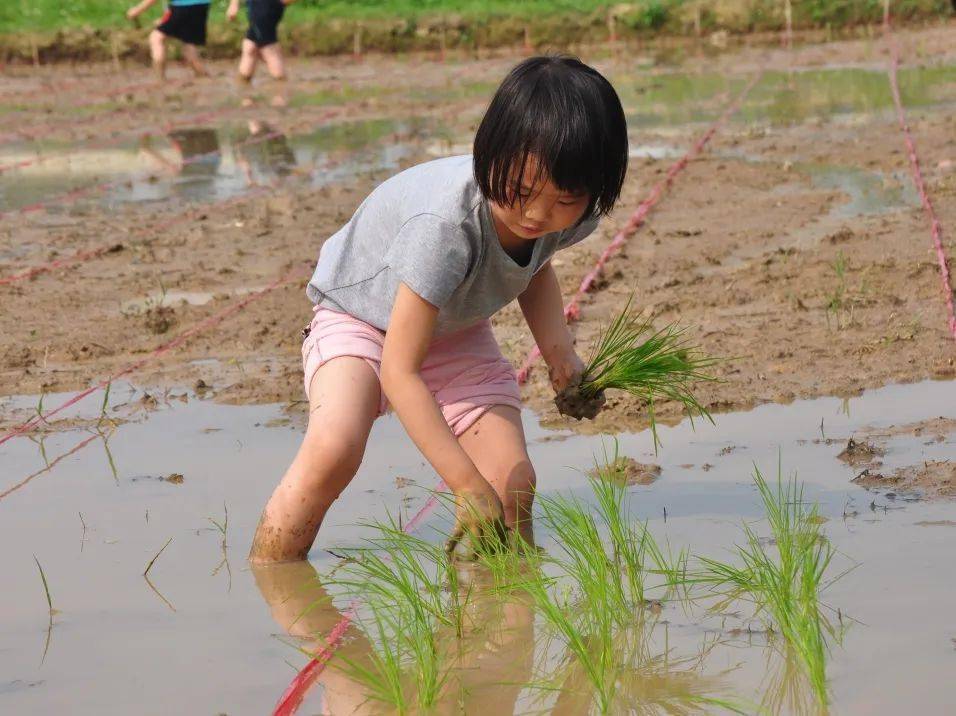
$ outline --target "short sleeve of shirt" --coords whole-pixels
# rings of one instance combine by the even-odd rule
[[[565,249],[581,241],[590,235],[597,228],[599,221],[599,217],[591,217],[586,220],[576,227],[567,231],[566,235],[561,238],[558,243],[557,250]]]
[[[404,283],[422,298],[438,308],[442,308],[465,279],[472,261],[472,251],[466,236],[460,227],[438,216],[430,214],[420,214],[408,220],[391,242],[386,257],[387,266],[396,274],[398,281]]]

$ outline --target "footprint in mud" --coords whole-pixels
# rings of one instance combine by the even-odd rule
[[[883,463],[878,459],[885,455],[885,450],[871,443],[864,441],[857,441],[850,437],[844,450],[836,457],[853,467],[862,466],[866,466],[870,468],[876,467]]]
[[[167,332],[176,325],[177,321],[174,308],[170,306],[164,306],[161,305],[148,308],[144,313],[144,325],[149,332],[158,335],[163,334]]]
[[[651,485],[661,474],[661,467],[656,464],[643,464],[629,457],[619,456],[612,462],[589,470],[587,474],[590,478],[607,480],[624,486],[645,485]]]

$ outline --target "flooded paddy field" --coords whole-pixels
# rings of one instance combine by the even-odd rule
[[[304,424],[298,332],[312,315],[303,289],[320,247],[375,185],[404,166],[465,151],[492,90],[519,54],[477,58],[409,57],[294,61],[288,109],[241,108],[226,79],[232,66],[213,65],[217,78],[142,90],[142,68],[76,70],[67,90],[43,92],[51,78],[16,68],[17,81],[0,90],[0,396],[3,433],[95,385],[106,387],[0,447],[0,561],[6,572],[0,620],[0,712],[268,713],[324,637],[350,611],[351,599],[333,573],[341,555],[373,535],[367,520],[410,519],[425,504],[436,479],[392,416],[377,422],[360,475],[333,509],[308,564],[252,570],[245,559],[260,509],[298,444]],[[582,353],[629,296],[657,322],[681,321],[707,354],[728,358],[697,394],[716,420],[691,427],[677,405],[657,405],[663,448],[655,455],[643,403],[617,394],[596,421],[573,424],[558,416],[544,370],[534,369],[524,391],[527,428],[542,498],[569,495],[594,506],[585,473],[613,447],[646,467],[627,489],[629,516],[675,550],[731,562],[749,523],[766,546],[770,533],[752,473],[796,475],[819,510],[819,528],[836,550],[822,599],[828,622],[825,669],[832,714],[948,713],[954,697],[953,538],[956,533],[956,360],[930,238],[893,110],[881,40],[862,40],[781,48],[581,49],[616,84],[630,121],[631,165],[621,205],[591,238],[553,261],[567,295],[642,200],[753,79],[753,88],[674,183],[583,301],[574,330]],[[687,599],[664,588],[638,610],[614,658],[628,665],[611,712],[823,713],[803,669],[747,603],[718,608],[702,587]],[[438,713],[586,713],[596,702],[590,682],[541,613],[514,595],[474,599],[461,652],[449,661]],[[956,254],[956,25],[900,32],[902,96],[950,257]],[[334,661],[306,695],[299,713],[389,712],[369,699],[368,685]],[[506,357],[519,364],[533,343],[513,305],[494,319]],[[374,621],[361,611],[342,644],[347,658],[364,665],[375,647]],[[415,534],[436,545],[449,526],[442,507],[430,512]],[[561,549],[539,508],[536,534],[545,555]],[[486,583],[478,568],[461,578]]]
[[[139,713],[265,713],[308,659],[296,647],[313,648],[349,608],[344,596],[299,614],[326,593],[321,581],[338,563],[337,555],[372,535],[366,521],[401,515],[405,521],[422,507],[436,481],[393,416],[377,422],[363,469],[332,511],[309,564],[250,569],[245,558],[259,510],[299,439],[302,416],[279,405],[227,406],[178,391],[157,402],[130,386],[114,386],[104,422],[96,399],[80,403],[69,420],[90,417],[91,423],[3,445],[4,491],[29,474],[54,466],[0,499],[1,561],[5,564],[1,702],[6,712]],[[670,548],[723,560],[742,539],[745,520],[764,538],[769,530],[751,476],[755,465],[772,478],[779,465],[804,483],[806,501],[819,503],[821,530],[837,550],[831,576],[851,570],[821,594],[842,637],[828,644],[826,670],[834,713],[891,714],[915,707],[922,713],[945,713],[954,695],[949,675],[954,665],[951,550],[956,520],[951,502],[920,501],[921,490],[900,490],[893,481],[867,488],[853,482],[860,470],[840,457],[850,438],[873,441],[872,432],[893,433],[879,442],[883,473],[951,458],[956,448],[956,391],[952,382],[927,382],[867,391],[860,398],[800,401],[719,416],[717,425],[684,423],[660,430],[663,447],[655,457],[649,431],[618,435],[619,454],[660,468],[652,482],[630,486],[630,515]],[[705,601],[688,605],[675,596],[652,603],[640,620],[643,655],[623,690],[639,713],[724,712],[707,697],[734,703],[748,713],[820,713],[798,666],[788,662],[762,621],[744,608],[713,612]],[[561,677],[561,644],[525,602],[474,598],[474,630],[446,692],[443,713],[494,706],[494,713],[586,713],[592,696],[585,680]],[[529,411],[525,419],[542,498],[562,493],[592,500],[584,474],[611,446],[609,438],[543,429]],[[388,713],[367,700],[368,691],[339,664],[326,670],[301,707],[301,713]],[[449,525],[442,507],[430,512],[415,534],[438,542]],[[357,659],[371,638],[360,625],[352,625],[342,651]],[[538,515],[537,538],[545,552],[560,549]],[[33,556],[43,567],[55,611],[50,627],[44,590]],[[5,411],[32,404],[34,397],[5,400]],[[55,460],[92,434],[96,439],[54,465]],[[171,539],[144,579],[146,564]],[[948,414],[946,426],[925,420]]]

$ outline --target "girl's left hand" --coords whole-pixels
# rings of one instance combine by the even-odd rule
[[[579,420],[583,418],[592,419],[601,411],[606,401],[603,391],[590,398],[583,397],[579,387],[583,378],[585,369],[584,363],[577,354],[572,351],[569,355],[549,366],[549,377],[555,392],[555,403],[560,413]]]

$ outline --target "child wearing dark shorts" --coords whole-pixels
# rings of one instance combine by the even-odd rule
[[[153,65],[160,79],[165,79],[166,58],[165,41],[167,37],[180,40],[183,44],[183,58],[197,76],[209,75],[199,58],[198,47],[206,45],[206,28],[210,4],[210,0],[169,0],[169,4],[161,19],[149,35],[149,45]],[[157,0],[141,0],[141,2],[129,9],[126,14],[128,19],[133,20],[154,4]]]
[[[273,106],[283,106],[287,103],[283,88],[286,77],[283,58],[277,32],[278,25],[283,16],[286,6],[295,0],[246,0],[249,28],[242,42],[241,55],[238,71],[238,83],[241,91],[245,92],[250,84],[259,59],[264,61],[270,74],[277,85],[272,101]],[[239,0],[231,0],[227,9],[227,18],[234,21],[239,11]],[[253,103],[249,96],[243,98],[244,106]]]

